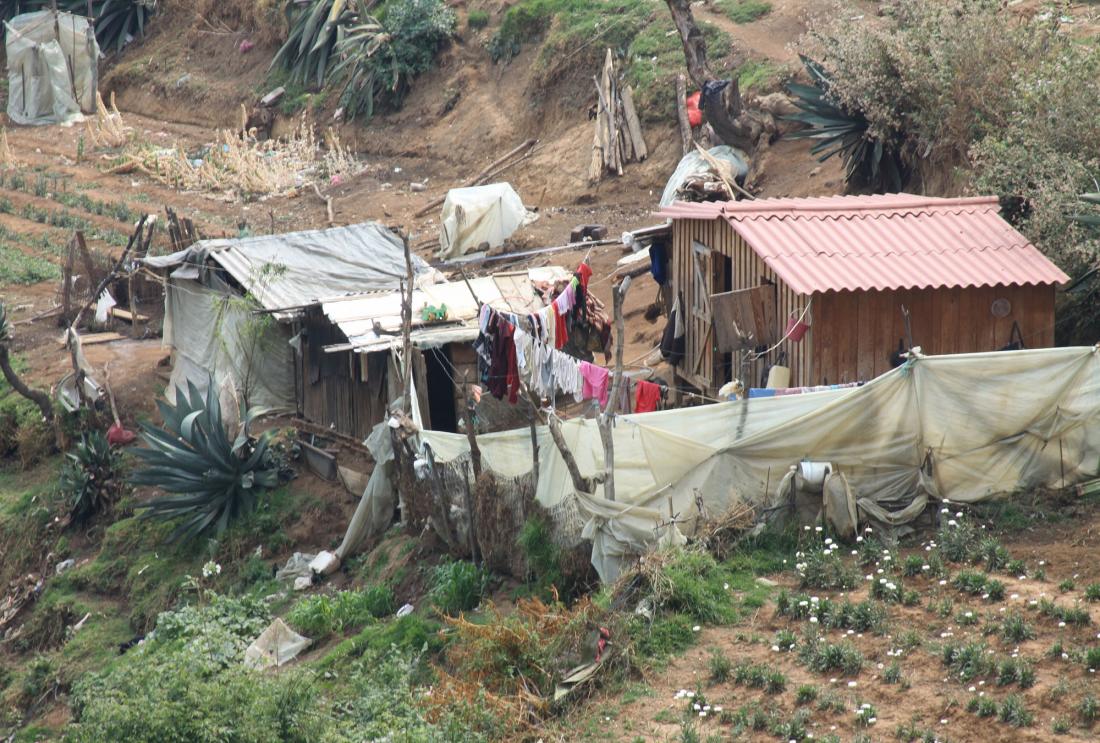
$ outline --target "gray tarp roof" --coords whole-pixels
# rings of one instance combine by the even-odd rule
[[[169,255],[145,258],[144,263],[154,269],[174,269],[170,276],[181,279],[199,279],[208,260],[218,264],[258,300],[266,310],[275,310],[302,307],[320,299],[351,293],[398,288],[406,273],[402,240],[383,225],[371,222],[337,228],[243,238],[203,240],[184,250]],[[413,269],[416,275],[432,270],[421,258],[412,255]],[[265,274],[263,268],[272,264],[286,267],[284,271]]]

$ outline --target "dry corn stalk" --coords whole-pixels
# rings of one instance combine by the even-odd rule
[[[244,132],[220,131],[215,143],[199,157],[192,158],[180,147],[168,151],[136,146],[127,151],[123,161],[112,166],[112,172],[141,172],[155,179],[183,190],[224,193],[231,198],[291,194],[335,174],[354,175],[363,167],[330,130],[325,136],[327,151],[319,145],[313,127],[303,119],[288,138],[258,142]]]
[[[0,168],[5,169],[11,168],[16,164],[12,153],[9,146],[6,127],[0,130]]]
[[[122,115],[117,108],[114,92],[111,96],[111,105],[109,110],[104,104],[101,94],[97,90],[96,99],[96,113],[94,126],[92,121],[86,120],[85,125],[88,138],[94,147],[100,149],[113,149],[122,147],[129,142],[131,129],[125,125]]]

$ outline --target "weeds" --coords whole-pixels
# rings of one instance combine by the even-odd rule
[[[1003,660],[997,664],[996,673],[996,682],[998,686],[1005,686],[1016,684],[1023,689],[1029,688],[1034,685],[1035,677],[1035,671],[1031,664],[1026,660],[1011,658]]]
[[[1084,591],[1085,599],[1090,602],[1100,602],[1100,583],[1091,583],[1086,586]]]
[[[825,545],[821,548],[812,548],[804,552],[797,552],[795,557],[801,559],[794,567],[799,576],[801,587],[825,590],[848,590],[855,587],[859,578],[854,569],[847,565],[838,553],[839,548],[834,543]]]
[[[429,598],[433,605],[443,614],[453,615],[476,608],[488,587],[489,575],[480,568],[471,562],[457,560],[443,563],[433,569],[431,576]]]
[[[827,671],[836,670],[848,675],[856,675],[862,667],[864,660],[862,653],[850,642],[846,640],[836,643],[832,643],[813,634],[807,636],[799,648],[799,660],[811,670],[818,673],[823,673]]]
[[[1027,710],[1022,701],[1017,695],[1010,695],[1002,701],[999,710],[999,719],[1003,722],[1015,727],[1023,727],[1030,726],[1033,722],[1033,714]]]
[[[1013,612],[1005,615],[1001,628],[1001,636],[1006,642],[1019,643],[1035,638],[1035,634],[1034,629],[1030,626],[1019,612]]]
[[[1094,694],[1086,694],[1078,705],[1077,710],[1078,715],[1083,725],[1090,728],[1100,716],[1100,702]]]
[[[719,0],[715,3],[719,10],[735,23],[740,24],[751,23],[768,14],[772,8],[771,3],[764,0]]]
[[[988,675],[993,669],[993,664],[987,654],[987,646],[983,643],[970,642],[965,644],[949,643],[944,646],[942,652],[942,661],[944,666],[948,668],[963,681],[968,681],[978,676]]]
[[[799,686],[796,692],[796,704],[801,705],[807,705],[815,701],[818,695],[817,687],[808,684],[804,684]]]
[[[890,665],[885,668],[883,674],[883,679],[885,683],[892,684],[897,684],[901,682],[902,677],[901,666],[897,661],[893,661]]]
[[[712,649],[709,662],[709,667],[710,679],[712,683],[718,684],[726,682],[730,677],[733,671],[733,664],[719,649]]]

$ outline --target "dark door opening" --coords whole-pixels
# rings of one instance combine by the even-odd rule
[[[424,354],[427,390],[422,393],[427,395],[430,418],[433,430],[458,433],[454,385],[452,378],[452,365],[449,352],[449,347],[442,348],[425,350]]]

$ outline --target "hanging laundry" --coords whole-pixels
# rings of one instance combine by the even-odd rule
[[[635,413],[643,413],[656,411],[661,397],[661,390],[658,385],[647,381],[639,381],[636,383],[635,398]]]
[[[678,365],[684,358],[686,347],[686,339],[684,331],[683,316],[679,294],[677,295],[667,324],[661,339],[660,350],[663,358],[673,365]]]
[[[565,315],[559,311],[556,304],[552,306],[554,314],[555,325],[554,338],[554,347],[560,350],[568,342],[569,334]]]
[[[651,264],[651,273],[656,283],[660,286],[665,285],[668,281],[668,269],[669,257],[666,244],[663,240],[654,240],[649,249],[649,253]]]
[[[579,365],[580,375],[583,380],[583,399],[598,399],[601,406],[606,406],[608,397],[608,389],[610,373],[608,369],[583,361]]]

